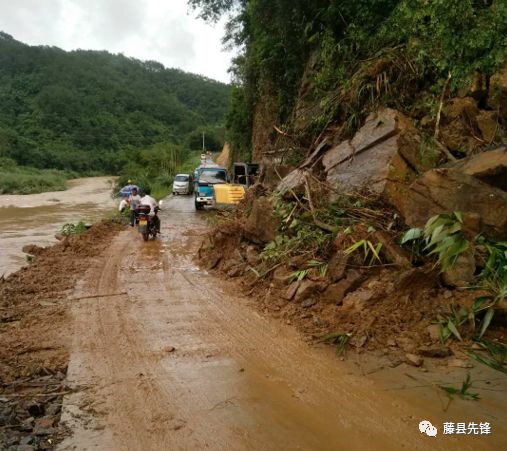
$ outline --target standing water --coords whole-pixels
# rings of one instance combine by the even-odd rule
[[[0,195],[0,275],[12,273],[26,264],[26,257],[22,250],[23,246],[30,244],[46,246],[56,242],[55,234],[67,223],[77,223],[81,221],[88,223],[98,220],[113,210],[115,203],[111,195],[114,178],[110,177],[90,177],[70,180],[66,191],[62,191],[28,195]]]

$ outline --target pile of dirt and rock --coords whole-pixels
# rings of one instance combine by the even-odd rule
[[[0,279],[0,449],[25,450],[52,449],[62,433],[58,428],[62,397],[68,390],[64,383],[67,366],[69,342],[61,337],[69,326],[68,307],[68,296],[72,291],[76,281],[101,253],[108,241],[125,226],[109,221],[102,221],[81,234],[66,237],[56,245],[46,248],[31,246],[24,251],[32,255],[32,263],[6,278]]]
[[[471,243],[480,236],[493,240],[507,240],[507,150],[504,145],[488,149],[483,144],[494,142],[503,131],[492,127],[495,116],[478,109],[475,99],[454,100],[443,108],[439,139],[432,141],[432,149],[439,153],[432,163],[424,154],[424,138],[411,119],[396,110],[382,109],[368,117],[365,123],[351,139],[336,143],[327,135],[299,166],[288,172],[285,166],[278,171],[276,160],[264,160],[261,180],[250,192],[237,214],[220,223],[204,242],[199,255],[203,265],[239,279],[261,308],[298,327],[313,340],[343,334],[351,347],[360,351],[380,351],[392,356],[393,362],[404,361],[419,366],[426,357],[464,357],[463,350],[471,345],[473,322],[456,319],[459,311],[469,312],[482,291],[468,289],[485,265],[484,252],[468,252],[459,257],[454,266],[440,274],[434,258],[423,255],[423,250],[400,245],[400,239],[409,227],[423,227],[432,216],[457,212],[463,223],[460,227],[465,238]],[[498,311],[486,336],[504,341],[506,333],[504,311]],[[440,332],[451,320],[451,327],[459,320],[464,340],[444,340]],[[467,123],[468,138],[452,145],[451,127],[462,130]],[[273,172],[279,176],[278,183],[273,183]],[[505,303],[495,305],[501,310]]]

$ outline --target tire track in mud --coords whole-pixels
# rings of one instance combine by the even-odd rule
[[[191,199],[180,197],[169,199],[162,215],[163,234],[159,240],[146,243],[132,230],[121,233],[111,244],[102,260],[89,270],[76,290],[75,296],[112,294],[127,291],[126,295],[84,300],[73,305],[74,324],[72,353],[68,376],[71,384],[87,388],[67,398],[63,417],[74,433],[59,449],[144,450],[191,450],[195,449],[238,450],[304,450],[489,449],[467,440],[437,440],[418,434],[417,425],[425,411],[424,401],[408,405],[377,387],[370,379],[358,377],[326,353],[311,349],[294,330],[276,320],[259,315],[233,285],[221,281],[194,266],[192,259],[199,246],[199,235],[205,233],[202,218],[192,210]]]

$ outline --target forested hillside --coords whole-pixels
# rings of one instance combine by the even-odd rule
[[[208,146],[215,150],[221,144],[223,115],[229,102],[230,87],[222,83],[175,69],[167,69],[159,63],[151,61],[145,62],[105,52],[79,50],[66,52],[58,48],[41,46],[34,47],[23,44],[7,34],[0,32],[0,157],[13,159],[20,165],[70,170],[80,173],[118,173],[128,162],[146,159],[142,152],[154,154],[161,160],[168,160],[166,166],[172,161],[180,159],[191,150],[199,150],[201,145],[201,132],[206,131]],[[150,150],[155,145],[159,149],[155,152]]]
[[[381,106],[395,108],[413,117],[431,132],[434,126],[442,90],[446,99],[472,92],[483,106],[489,103],[491,110],[497,106],[489,91],[490,78],[506,60],[507,46],[507,2],[502,0],[261,0],[189,0],[189,4],[198,8],[205,19],[214,20],[221,16],[230,17],[225,39],[227,43],[241,49],[233,68],[236,78],[231,110],[228,120],[229,135],[236,153],[249,154],[253,150],[256,159],[262,155],[255,152],[273,151],[273,147],[287,147],[287,143],[276,143],[281,136],[274,131],[274,124],[293,137],[290,154],[297,161],[316,138],[334,124],[343,125],[342,138],[352,134],[361,124],[369,113]]]

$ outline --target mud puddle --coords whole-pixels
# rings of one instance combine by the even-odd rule
[[[55,242],[54,234],[66,223],[76,223],[82,220],[91,223],[101,218],[115,206],[111,194],[112,184],[114,179],[110,177],[91,177],[72,180],[68,182],[68,189],[63,191],[29,195],[0,195],[0,239],[2,252],[0,254],[0,274],[8,275],[26,264],[26,257],[22,250],[23,246],[30,244],[45,246]]]

